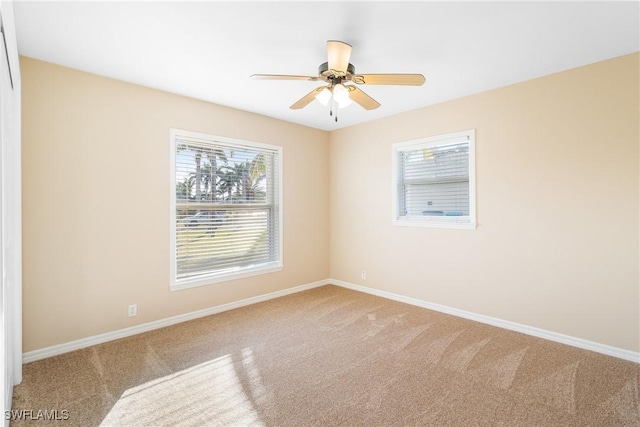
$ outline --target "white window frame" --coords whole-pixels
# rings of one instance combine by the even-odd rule
[[[172,128],[170,128],[170,165],[169,169],[170,197],[170,290],[173,291],[208,285],[248,277],[281,271],[283,267],[282,259],[283,243],[283,216],[282,189],[283,175],[282,170],[283,148],[279,146],[257,142],[218,136]],[[176,172],[175,168],[176,158],[176,140],[181,137],[214,143],[221,143],[243,147],[272,150],[276,152],[279,158],[276,170],[277,175],[277,189],[278,235],[277,260],[262,266],[248,267],[241,267],[234,271],[205,275],[195,278],[177,279],[176,215]]]
[[[392,144],[392,225],[403,226],[460,229],[475,230],[477,225],[476,220],[475,145],[475,129],[401,142]],[[464,138],[468,138],[469,146],[469,216],[458,217],[436,216],[401,216],[399,212],[399,191],[398,187],[399,181],[399,154],[404,151],[430,148],[447,144]]]

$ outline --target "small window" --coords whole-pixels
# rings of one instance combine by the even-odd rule
[[[476,229],[475,206],[474,152],[475,140],[475,130],[467,131],[393,144],[393,220],[396,225],[420,226],[448,228]]]
[[[282,151],[281,147],[171,129],[171,194],[171,289],[176,290],[280,270],[281,266],[281,163]]]

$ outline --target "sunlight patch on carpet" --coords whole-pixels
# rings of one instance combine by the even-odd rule
[[[105,426],[124,425],[128,426],[169,424],[177,426],[218,425],[263,425],[257,410],[257,401],[265,396],[265,389],[263,385],[250,348],[245,348],[238,354],[228,354],[195,366],[126,390],[104,419],[100,425]]]

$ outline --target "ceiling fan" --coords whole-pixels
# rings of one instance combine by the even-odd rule
[[[319,67],[317,76],[284,75],[264,74],[253,74],[250,78],[266,80],[289,80],[322,81],[327,84],[316,88],[291,105],[289,109],[301,109],[316,99],[324,105],[330,104],[330,115],[333,115],[333,107],[341,108],[355,102],[367,110],[372,110],[378,108],[380,104],[356,86],[365,84],[372,85],[400,85],[419,86],[425,84],[425,77],[421,74],[356,74],[354,65],[349,62],[353,46],[341,41],[329,40],[327,44],[327,51],[328,61],[323,63]],[[337,121],[337,111],[334,119]]]

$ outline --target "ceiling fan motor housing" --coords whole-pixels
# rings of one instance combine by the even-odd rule
[[[318,70],[318,74],[327,78],[331,80],[344,80],[347,75],[351,75],[355,74],[355,67],[353,64],[349,63],[347,67],[346,73],[345,75],[335,74],[336,70],[329,70],[328,62],[324,62],[319,66]]]

